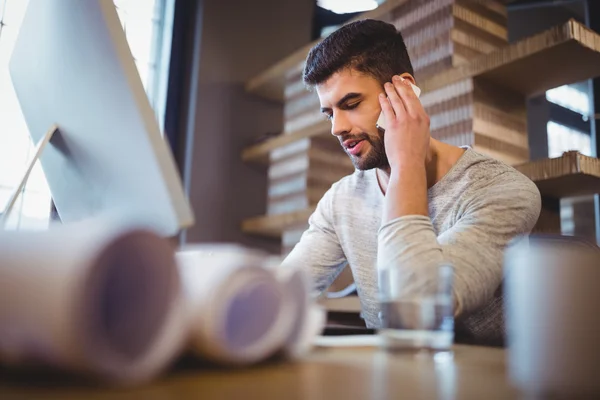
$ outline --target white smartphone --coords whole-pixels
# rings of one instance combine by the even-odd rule
[[[383,112],[382,111],[376,123],[377,128],[385,130],[385,121]],[[415,85],[411,83],[411,86],[417,97],[419,97],[421,92],[421,89]]]

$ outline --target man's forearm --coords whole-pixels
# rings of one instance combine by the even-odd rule
[[[394,219],[408,215],[419,215],[428,216],[427,182],[425,165],[421,162],[407,162],[393,168],[390,175],[390,178],[385,197],[382,225]]]

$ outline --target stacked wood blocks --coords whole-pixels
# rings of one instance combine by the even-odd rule
[[[381,18],[393,23],[403,34],[413,65],[418,83],[453,67],[459,66],[480,55],[489,53],[507,44],[506,11],[502,4],[493,1],[482,3],[458,0],[411,0],[402,3]],[[456,145],[471,145],[480,150],[513,163],[528,160],[528,152],[523,99],[516,94],[488,83],[469,78],[439,88],[422,96],[421,100],[431,118],[431,131],[434,138]],[[323,135],[303,139],[270,152],[269,187],[267,214],[273,215],[301,210],[315,205],[332,183],[353,172],[353,167],[337,141],[329,136],[329,126],[323,123]],[[319,100],[315,92],[307,90],[302,81],[303,60],[285,72],[284,107],[284,135],[291,134],[323,122],[324,117],[320,111]],[[284,253],[291,249],[306,226],[305,222],[282,232]]]
[[[434,138],[456,145],[470,145],[476,150],[514,165],[521,164],[529,159],[525,103],[526,96],[540,94],[553,87],[579,81],[600,75],[600,36],[579,23],[572,21],[510,45],[506,41],[506,10],[502,2],[490,0],[388,0],[378,8],[359,17],[380,19],[395,24],[403,33],[415,70],[415,77],[422,90],[421,101],[431,118],[431,133]],[[282,136],[244,150],[243,158],[247,161],[269,161],[270,181],[268,215],[245,220],[242,227],[245,232],[283,237],[285,253],[297,242],[318,199],[331,184],[352,171],[352,166],[339,144],[330,134],[330,127],[321,114],[316,94],[305,89],[300,76],[311,44],[248,82],[247,89],[271,99],[278,99],[284,102],[285,121]],[[563,64],[560,69],[547,66]]]

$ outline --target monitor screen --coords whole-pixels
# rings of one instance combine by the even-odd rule
[[[54,124],[59,129],[41,153],[40,160],[58,213],[63,223],[110,214],[150,226],[164,236],[172,236],[194,223],[193,213],[183,190],[181,179],[166,139],[161,134],[158,122],[146,94],[112,0],[30,0],[9,64],[11,79],[33,142],[37,143]]]

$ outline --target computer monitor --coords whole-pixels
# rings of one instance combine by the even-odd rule
[[[158,123],[146,94],[112,0],[30,0],[9,64],[10,75],[32,139],[36,144],[55,123],[59,129],[41,153],[41,163],[60,219],[64,223],[110,214],[150,226],[163,236],[172,236],[194,223],[193,213],[183,190],[180,177],[166,139],[162,137]]]

